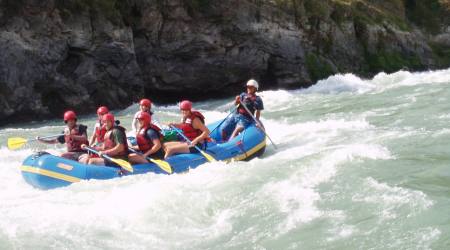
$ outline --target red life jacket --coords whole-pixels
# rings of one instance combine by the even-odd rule
[[[98,143],[102,143],[104,142],[104,138],[107,131],[105,125],[101,125],[101,124],[99,121],[97,124],[96,122],[95,131],[96,139]]]
[[[202,131],[198,129],[195,129],[192,124],[193,121],[196,117],[200,119],[203,124],[205,123],[205,119],[203,115],[200,112],[196,111],[192,110],[194,111],[191,111],[191,115],[183,120],[182,124],[180,125],[180,129],[182,130],[184,135],[190,140],[192,141],[202,133]]]
[[[247,93],[246,93],[242,101],[241,99],[241,102],[243,102],[252,114],[253,116],[254,114],[256,109],[255,108],[255,104],[257,97],[256,95],[250,95]],[[246,110],[242,105],[239,105],[238,110],[239,113],[246,116],[250,116]]]
[[[84,151],[81,149],[81,145],[84,144],[88,145],[89,143],[86,137],[84,140],[78,141],[72,139],[68,136],[66,136],[64,137],[68,152],[77,152]],[[79,124],[74,127],[75,128],[70,129],[66,127],[64,131],[65,136],[66,135],[70,135],[81,136],[86,133],[86,126]]]
[[[144,153],[151,149],[153,146],[153,141],[146,137],[146,136],[148,129],[152,129],[156,131],[159,135],[161,140],[162,135],[161,133],[161,129],[155,125],[151,123],[150,124],[148,127],[144,127],[139,130],[136,136],[137,143],[139,147],[139,150]]]
[[[104,150],[110,149],[115,147],[116,146],[116,142],[113,139],[113,131],[115,130],[119,130],[116,132],[120,134],[118,135],[123,137],[124,144],[123,142],[124,148],[121,152],[120,152],[114,155],[109,155],[112,156],[124,156],[128,155],[128,146],[125,132],[125,128],[124,128],[120,126],[114,126],[111,130],[107,131],[104,138],[104,142],[103,146]]]

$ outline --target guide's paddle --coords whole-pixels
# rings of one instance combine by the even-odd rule
[[[38,140],[37,138],[33,139],[29,139],[18,137],[17,137],[8,138],[7,144],[8,148],[8,149],[13,150],[21,148],[24,145],[29,142]],[[39,137],[39,139],[55,138],[56,137],[64,135],[62,134],[54,134],[56,135],[51,135],[43,137]]]
[[[169,174],[172,174],[173,171],[171,165],[166,161],[155,159],[149,157],[145,157],[145,159],[149,160],[149,161],[154,163],[160,168]],[[136,150],[132,149],[134,148],[129,148],[130,151],[137,154],[143,156],[144,158],[144,155]]]
[[[244,103],[241,100],[240,105],[242,105],[246,111],[253,119],[261,128],[261,130],[265,135],[271,142],[275,149],[277,149],[276,145],[269,136],[266,132],[264,128],[263,130],[264,127],[261,122],[256,119]]]
[[[105,154],[101,154],[101,157],[115,163],[124,169],[130,172],[133,172],[134,170],[130,163],[129,162],[122,159],[119,159],[113,158]],[[100,152],[90,147],[85,146],[84,149],[96,154],[100,156]]]
[[[221,126],[230,115],[234,113],[234,112],[238,106],[239,105],[235,105],[234,107],[233,105],[233,108],[223,120],[209,133],[211,135],[215,130]]]
[[[198,146],[194,145],[194,148],[198,150],[209,162],[214,162],[216,161],[213,156],[210,155],[199,148]],[[170,125],[169,127],[173,129],[180,135],[190,144],[192,144],[192,141],[187,138],[183,133],[183,132],[179,130],[179,129],[174,126]]]

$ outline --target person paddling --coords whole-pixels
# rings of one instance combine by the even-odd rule
[[[161,129],[155,125],[151,121],[151,116],[146,112],[140,112],[137,117],[137,119],[139,122],[139,129],[136,134],[136,140],[138,145],[131,148],[138,150],[143,154],[131,153],[129,156],[130,161],[137,164],[144,163],[148,163],[147,157],[155,159],[164,159],[164,152],[162,148],[161,137],[162,139]]]
[[[67,125],[63,132],[63,134],[55,139],[45,139],[38,137],[36,139],[41,142],[48,144],[54,144],[59,143],[63,144],[65,143],[67,147],[67,152],[60,154],[61,157],[77,161],[80,156],[86,152],[81,148],[82,144],[88,143],[87,136],[87,127],[81,124],[77,124],[77,116],[75,112],[71,110],[64,112],[64,121]]]
[[[105,114],[109,113],[109,109],[105,106],[100,106],[97,110],[98,119],[95,125],[93,134],[92,135],[90,139],[89,144],[91,146],[95,146],[95,145],[99,146],[104,141],[104,137],[106,133],[106,129],[104,123],[102,123],[102,118]]]
[[[206,142],[209,135],[209,129],[205,125],[205,119],[203,115],[199,112],[192,109],[192,104],[189,100],[185,100],[180,103],[179,107],[182,114],[182,123],[176,124],[169,124],[181,129],[183,133],[192,143],[190,144],[184,141],[180,138],[181,141],[169,142],[164,143],[165,153],[165,158],[177,153],[193,153],[198,151],[193,147],[196,145],[202,149],[206,149],[207,144]]]
[[[132,123],[132,128],[134,132],[138,132],[139,128],[139,122],[137,118],[138,115],[142,112],[147,112],[151,117],[153,114],[151,110],[152,104],[152,103],[149,99],[143,98],[145,99],[141,99],[139,103],[140,107],[140,111],[137,112],[134,117]]]
[[[102,121],[105,125],[106,131],[107,131],[104,137],[104,141],[102,146],[94,148],[99,151],[100,155],[105,154],[111,157],[127,160],[128,158],[128,149],[127,140],[124,128],[115,124],[115,119],[113,114],[109,113],[102,116]],[[101,158],[93,157],[88,158],[88,164],[102,165],[118,167],[115,163],[100,157]],[[86,145],[82,145],[83,149]]]
[[[251,79],[246,83],[247,91],[242,93],[235,98],[235,105],[239,105],[235,113],[224,121],[220,128],[222,138],[223,142],[233,138],[250,125],[254,122],[251,116],[253,114],[258,122],[261,115],[261,111],[264,109],[263,102],[260,96],[256,95],[257,90],[259,89],[259,83],[255,80]],[[249,114],[245,108],[241,103],[245,104],[245,105],[249,110],[251,114]]]

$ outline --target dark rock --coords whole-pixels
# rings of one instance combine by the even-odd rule
[[[0,0],[0,124],[6,124],[14,121],[58,117],[67,109],[71,108],[80,113],[93,113],[98,105],[107,105],[111,108],[123,108],[144,96],[160,102],[171,102],[186,98],[196,100],[235,95],[250,77],[260,81],[263,89],[308,87],[318,80],[339,72],[354,72],[368,77],[380,71],[392,72],[406,67],[413,71],[449,66],[449,11],[443,7],[436,11],[436,3],[417,3],[413,1],[356,1],[346,4],[340,1],[290,0],[273,1],[263,0],[196,1],[180,0],[94,0],[88,1],[66,0]],[[433,18],[426,22],[416,20],[423,17],[423,13],[433,13]]]

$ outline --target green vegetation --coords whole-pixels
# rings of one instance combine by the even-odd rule
[[[433,51],[435,59],[439,64],[439,66],[444,67],[449,67],[450,65],[450,47],[446,47],[441,45],[430,43],[430,45]]]
[[[309,53],[306,58],[306,66],[309,74],[311,78],[314,82],[318,80],[323,79],[335,73],[329,63],[324,60],[313,53]]]
[[[406,14],[409,20],[419,26],[426,28],[429,32],[433,33],[437,33],[440,31],[442,11],[443,11],[441,4],[439,0],[429,0],[425,1],[409,0],[405,0]]]
[[[417,70],[422,68],[423,66],[420,59],[417,55],[412,55],[406,56],[398,52],[389,52],[384,50],[380,50],[377,54],[372,54],[366,53],[366,62],[368,63],[370,72],[376,72],[383,71],[387,73],[391,73],[399,70],[406,67],[411,70]]]

